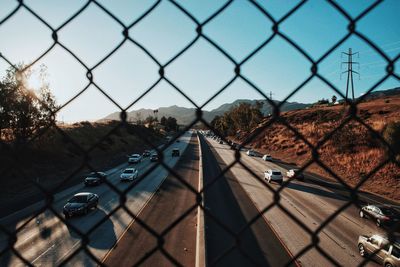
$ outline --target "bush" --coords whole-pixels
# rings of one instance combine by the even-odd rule
[[[400,156],[400,121],[396,121],[398,122],[392,122],[387,124],[384,129],[383,132],[383,137],[385,141],[389,144],[393,152],[396,154],[397,158],[399,158]]]

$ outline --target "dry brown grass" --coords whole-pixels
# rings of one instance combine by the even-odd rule
[[[351,186],[356,186],[380,164],[386,157],[385,149],[380,140],[375,138],[366,127],[353,120],[342,128],[320,147],[319,151],[321,161]],[[325,136],[338,127],[348,114],[342,105],[328,107],[321,107],[304,110],[291,111],[281,114],[288,123],[304,136],[307,141],[313,145],[318,144]],[[275,157],[286,162],[291,162],[300,166],[311,160],[311,151],[307,144],[285,126],[275,122],[265,131],[254,139],[250,145],[256,145],[260,153],[270,153]],[[371,100],[358,105],[358,111],[357,116],[363,120],[366,124],[379,133],[381,133],[387,123],[400,120],[400,96],[394,96]],[[400,168],[392,163],[384,166],[376,172],[372,173],[370,178],[362,185],[360,189],[378,194],[394,200],[400,201]],[[314,163],[307,170],[325,176],[333,180],[323,169]],[[248,136],[242,135],[239,141],[243,140]]]

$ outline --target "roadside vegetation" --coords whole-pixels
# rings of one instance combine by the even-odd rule
[[[240,131],[248,132],[259,124],[263,120],[263,115],[261,111],[262,103],[258,101],[255,105],[251,105],[247,103],[241,103],[237,106],[226,112],[221,116],[216,116],[211,122],[211,126],[215,129],[221,134],[225,136],[231,136],[235,134]]]

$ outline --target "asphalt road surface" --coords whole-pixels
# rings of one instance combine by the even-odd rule
[[[196,249],[196,230],[197,214],[196,195],[185,185],[173,175],[171,173],[161,185],[160,189],[141,212],[139,218],[143,222],[155,232],[151,232],[147,230],[138,222],[134,222],[118,242],[116,247],[110,251],[103,262],[108,266],[132,266],[136,265],[145,266],[173,266],[177,265],[188,266],[194,266]],[[187,149],[174,169],[181,178],[196,191],[199,177],[199,150],[197,137],[192,137]],[[163,242],[162,247],[159,247],[157,238],[154,234],[163,236]]]
[[[353,205],[346,208],[315,234],[319,240],[318,245],[321,251],[312,246],[312,237],[310,233],[314,232],[336,211],[347,204],[348,199],[329,188],[309,182],[306,175],[306,181],[292,181],[280,193],[280,208],[276,205],[266,211],[263,215],[292,254],[297,258],[300,265],[305,266],[357,266],[364,260],[358,253],[357,244],[358,236],[362,234],[372,234],[379,233],[384,234],[384,230],[376,226],[372,221],[359,218],[359,208]],[[257,176],[255,177],[239,164],[235,164],[230,170],[233,175],[256,206],[258,210],[262,210],[274,203],[274,191],[279,190],[280,184],[267,184],[263,179],[263,172],[270,168],[281,170],[284,175],[288,170],[272,162],[266,162],[258,157],[250,157],[241,151],[241,161]],[[223,162],[221,166],[230,165],[235,159],[233,150],[227,145],[220,144],[209,138],[208,143]],[[365,266],[378,266],[375,262],[370,262]],[[288,213],[298,220],[295,222]]]
[[[8,216],[0,220],[1,228],[5,228],[11,232],[17,231],[14,247],[26,261],[36,266],[55,266],[68,259],[67,266],[96,266],[97,264],[82,248],[86,248],[93,256],[100,260],[105,256],[132,221],[132,217],[121,209],[117,209],[120,203],[120,195],[105,184],[99,186],[84,188],[83,183],[56,194],[52,206],[53,210],[40,211],[46,203],[40,202]],[[134,214],[138,214],[151,198],[160,185],[168,175],[168,171],[163,166],[159,166],[137,183],[134,187],[127,191],[125,206]],[[100,198],[98,209],[91,211],[88,215],[75,217],[68,220],[68,226],[63,223],[54,213],[62,217],[62,207],[74,193],[88,191],[98,194]],[[9,248],[10,237],[0,230],[0,266],[23,266],[27,265],[16,256]],[[179,143],[175,143],[164,152],[164,162],[172,169],[178,161],[178,157],[171,157],[171,148],[178,147],[183,153],[191,139],[192,133],[187,131],[181,138]],[[108,181],[114,185],[118,190],[122,191],[133,185],[129,182],[120,183],[119,174],[129,165],[126,163],[106,172],[108,176]],[[155,165],[148,158],[136,165],[141,175]],[[84,247],[82,241],[84,236],[88,236],[88,244]]]
[[[208,266],[283,266],[291,262],[291,256],[263,218],[259,213],[256,207],[241,186],[233,176],[231,172],[226,173],[220,177],[221,169],[219,165],[222,159],[216,159],[208,145],[201,137],[202,145],[204,179],[205,217],[205,235],[207,260]],[[292,261],[291,265],[296,265]]]

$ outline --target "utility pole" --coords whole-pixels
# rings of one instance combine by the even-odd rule
[[[270,99],[272,102],[272,95],[275,95],[271,92],[273,91],[270,91]]]
[[[348,56],[348,60],[344,62],[342,62],[342,66],[343,64],[347,64],[347,70],[342,72],[341,75],[345,73],[347,73],[346,92],[346,96],[345,100],[347,101],[348,99],[349,91],[349,87],[351,87],[352,97],[352,101],[354,101],[354,90],[353,73],[354,73],[358,75],[360,74],[358,72],[353,70],[353,64],[357,64],[359,67],[359,62],[354,62],[353,60],[353,56],[357,54],[359,57],[359,53],[357,52],[353,53],[351,48],[349,48],[348,52],[343,52],[341,53]]]

